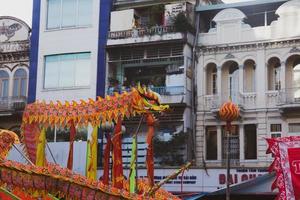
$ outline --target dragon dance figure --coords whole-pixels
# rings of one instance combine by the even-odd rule
[[[162,112],[168,109],[168,105],[161,105],[160,100],[158,95],[147,88],[140,87],[134,88],[129,92],[125,92],[121,94],[116,93],[112,96],[109,96],[95,100],[91,99],[87,102],[82,100],[79,102],[74,101],[62,103],[60,101],[47,103],[45,102],[37,102],[27,105],[23,115],[22,130],[22,141],[24,146],[24,150],[30,164],[23,164],[6,159],[7,153],[14,144],[18,142],[16,135],[11,133],[7,134],[0,134],[0,149],[2,153],[0,155],[0,187],[10,194],[21,194],[26,197],[21,199],[36,199],[40,198],[45,199],[49,198],[55,199],[56,197],[70,199],[112,199],[179,199],[159,187],[162,183],[154,185],[153,177],[153,156],[152,139],[154,131],[154,121],[153,112]],[[148,176],[148,180],[137,179],[130,177],[129,181],[124,181],[121,144],[122,146],[121,125],[124,118],[129,118],[136,115],[142,115],[147,121],[148,126],[147,141],[148,146],[147,150],[146,163]],[[46,160],[45,152],[46,140],[46,129],[49,127],[69,128],[70,132],[70,145],[68,163],[67,169]],[[113,148],[106,147],[105,151],[109,154],[112,150],[113,163],[111,180],[96,180],[97,160],[97,131],[99,127],[108,122],[112,122],[116,123],[114,133],[110,141]],[[86,177],[72,172],[73,158],[73,144],[76,132],[76,127],[86,127],[92,126],[93,130],[90,138],[87,143],[87,154]],[[104,157],[104,170],[103,175],[108,177],[109,163],[109,157]],[[136,157],[133,145],[132,154],[131,170],[135,170],[134,165]],[[185,165],[182,170],[187,169],[190,165]],[[131,173],[134,177],[136,173]],[[174,178],[173,174],[169,178]],[[181,173],[180,170],[175,174]]]

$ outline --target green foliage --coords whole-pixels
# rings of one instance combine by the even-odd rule
[[[155,5],[150,8],[150,17],[148,27],[150,28],[157,25],[160,25],[162,18],[163,13],[164,15],[164,5],[160,4],[161,5]]]
[[[195,32],[193,27],[186,16],[184,12],[180,12],[179,14],[174,17],[173,21],[175,29],[176,32],[180,32],[183,33],[189,32],[193,33]]]
[[[161,140],[157,137],[154,138],[153,142],[154,150],[154,154],[156,158],[160,159],[160,163],[161,165],[174,166],[178,166],[184,164],[185,161],[183,157],[182,152],[181,153],[179,152],[186,148],[186,144],[188,136],[188,134],[183,132],[179,132],[181,133],[175,134],[173,135],[171,140],[167,141],[163,141]]]

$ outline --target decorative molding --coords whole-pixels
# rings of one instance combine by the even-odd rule
[[[230,45],[226,45],[215,46],[217,45],[209,46],[204,46],[198,47],[202,54],[203,55],[207,55],[226,54],[231,54],[237,52],[245,52],[261,50],[268,49],[287,48],[291,48],[295,50],[299,49],[294,47],[296,46],[300,46],[300,37],[299,39],[287,40],[279,41],[261,42],[257,42],[248,44]]]
[[[18,24],[20,23],[15,23],[8,25],[7,25],[3,22],[1,26],[0,24],[0,36],[4,35],[6,38],[7,39],[3,42],[5,42],[9,41],[11,37],[12,38],[15,34],[15,32],[16,32],[22,28],[22,25]]]
[[[234,59],[235,57],[233,54],[229,53],[223,58],[228,59]]]
[[[288,52],[292,53],[296,53],[300,52],[300,49],[296,47],[294,47]]]

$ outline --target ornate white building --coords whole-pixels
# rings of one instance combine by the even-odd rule
[[[200,14],[202,20],[198,46],[199,54],[197,69],[197,132],[196,136],[197,150],[197,165],[212,169],[225,168],[226,148],[226,141],[224,127],[225,123],[218,118],[218,111],[220,106],[231,97],[232,101],[240,106],[241,116],[239,120],[234,122],[231,138],[231,154],[232,164],[235,169],[253,169],[257,170],[264,169],[270,165],[272,158],[266,155],[267,144],[265,138],[284,136],[300,135],[300,28],[299,24],[300,18],[300,0],[293,0],[289,1],[277,0],[270,1],[266,0],[225,5],[208,6],[197,9]]]
[[[21,20],[13,17],[4,16],[0,16],[0,128],[8,129],[19,132],[23,109],[24,109],[27,97],[28,80],[29,72],[29,39],[31,30],[27,24]]]

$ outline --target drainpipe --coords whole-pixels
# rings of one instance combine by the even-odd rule
[[[191,96],[192,94],[191,102],[191,106],[192,114],[191,112],[192,118],[192,137],[193,141],[192,146],[192,159],[195,159],[196,157],[196,103],[195,99],[196,95],[196,90],[194,86],[196,86],[195,82],[196,78],[195,78],[197,54],[196,56],[196,47],[198,42],[198,38],[200,26],[200,14],[198,11],[197,13],[195,8],[195,17],[196,33],[193,43],[192,56],[192,70],[191,68],[192,73]],[[199,0],[196,0],[196,4],[195,7],[196,9],[200,4]]]

